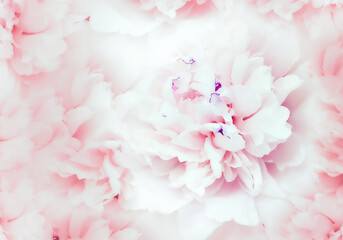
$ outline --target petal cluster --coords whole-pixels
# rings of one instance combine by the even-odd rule
[[[343,32],[343,2],[338,0],[92,0],[0,0],[0,240],[217,240],[249,239],[306,240],[343,240]]]

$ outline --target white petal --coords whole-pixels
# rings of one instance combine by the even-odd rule
[[[155,211],[168,214],[173,212],[188,203],[190,200],[185,198],[182,193],[183,192],[169,186],[169,182],[167,178],[161,177],[155,177],[150,170],[140,169],[139,171],[135,171],[133,178],[130,182],[130,187],[132,191],[130,198],[125,198],[125,196],[120,195],[119,199],[120,205],[126,209],[135,210],[144,210]]]
[[[262,175],[260,166],[257,159],[253,158],[254,159],[251,159],[252,166],[243,166],[237,169],[239,177],[240,177],[240,182],[242,185],[242,187],[246,189],[249,193],[253,195],[257,195],[261,190],[262,186]]]
[[[239,85],[243,85],[248,79],[253,70],[257,67],[262,65],[263,64],[263,60],[262,58],[258,58],[256,57],[251,59],[248,55],[244,54],[246,55],[241,55],[237,56],[233,64],[231,76],[232,80],[232,83]]]
[[[201,203],[193,202],[185,207],[178,211],[178,222],[179,222],[182,239],[193,240],[205,240],[221,223],[217,221],[208,218],[205,214],[204,207]]]
[[[209,96],[214,92],[215,88],[215,72],[208,70],[203,70],[201,71],[197,71],[194,77],[194,80],[191,85],[192,88],[200,93],[205,96]]]
[[[240,224],[244,225],[253,226],[259,224],[259,219],[256,210],[254,202],[254,198],[239,190],[227,191],[220,195],[218,194],[206,200],[205,205],[205,211],[209,218],[220,222],[224,222],[232,220]]]
[[[100,32],[107,33],[111,33],[118,32],[122,34],[129,34],[135,36],[140,36],[148,32],[153,29],[161,23],[154,20],[150,15],[142,13],[141,9],[136,9],[125,2],[118,2],[114,2],[113,5],[105,3],[100,3],[95,6],[92,13],[90,17],[90,25],[93,30]]]
[[[207,137],[205,142],[204,149],[205,152],[210,161],[211,167],[213,172],[215,176],[219,178],[222,174],[222,167],[221,162],[226,151],[218,148],[213,145],[212,140],[210,137]]]
[[[233,95],[233,107],[235,111],[235,114],[240,117],[246,117],[251,115],[257,111],[260,108],[262,100],[261,96],[253,91],[254,90],[247,88],[249,87],[242,86],[236,85],[238,86],[233,86],[229,89],[232,91]]]
[[[276,95],[280,104],[282,104],[286,98],[291,92],[299,87],[303,81],[298,78],[297,76],[293,75],[287,75],[287,76],[280,78],[274,82],[275,91],[275,95]]]
[[[89,120],[91,116],[91,112],[89,108],[87,107],[77,107],[79,108],[72,109],[65,114],[66,122],[69,129],[71,135],[75,135],[74,134],[80,126],[82,124],[88,120]]]
[[[231,126],[223,125],[223,129],[225,134],[223,135],[220,133],[215,133],[215,138],[214,136],[213,143],[214,143],[216,147],[223,149],[227,151],[234,152],[241,150],[245,147],[245,142],[241,135],[237,133],[237,129],[236,129]]]
[[[117,232],[113,235],[112,236],[111,240],[138,240],[141,234],[135,229],[133,228],[126,228],[122,230]]]

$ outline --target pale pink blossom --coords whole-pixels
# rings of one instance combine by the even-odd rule
[[[341,218],[342,214],[342,190],[338,189],[336,192],[328,194],[323,194],[319,193],[315,195],[314,200],[307,205],[304,210],[301,210],[291,217],[290,223],[285,226],[288,231],[287,237],[291,239],[305,239],[328,240],[337,240],[342,239],[343,235],[343,223]]]
[[[335,240],[342,239],[343,167],[342,88],[343,68],[342,35],[343,8],[341,0],[246,0],[0,0],[0,240],[172,240],[295,239]]]
[[[62,1],[58,2],[51,2],[31,0],[24,1],[6,0],[0,2],[1,22],[0,31],[2,32],[1,37],[1,58],[10,59],[11,64],[17,73],[26,75],[39,73],[43,71],[46,72],[54,70],[58,67],[61,61],[60,56],[65,50],[66,46],[63,40],[63,35],[60,21],[66,13],[67,7],[66,3]]]
[[[2,174],[1,182],[2,181],[0,198],[1,204],[1,232],[3,239],[54,239],[85,239],[89,240],[94,239],[127,239],[134,240],[138,238],[140,234],[133,228],[126,226],[121,229],[114,230],[110,225],[115,224],[112,220],[102,215],[102,211],[96,210],[88,207],[84,204],[75,202],[75,188],[70,185],[72,181],[51,176],[43,183],[33,182],[25,172],[17,172],[18,176],[26,177],[18,183],[15,182],[15,171],[10,174]]]
[[[321,109],[320,113],[320,117],[317,122],[322,125],[325,129],[318,129],[317,132],[319,133],[318,140],[319,149],[321,157],[319,159],[319,168],[331,176],[335,177],[342,174],[342,168],[343,140],[342,136],[343,126],[342,115],[343,111],[342,98],[343,89],[341,79],[343,76],[343,64],[342,66],[343,52],[341,46],[337,44],[329,45],[324,53],[322,64],[322,80],[325,87],[320,102]]]
[[[246,0],[250,3],[258,8],[258,11],[264,14],[268,14],[273,13],[277,16],[288,21],[291,21],[299,16],[306,16],[307,14],[311,14],[311,12],[316,12],[318,9],[328,7],[342,7],[343,5],[342,1],[338,0],[288,0],[284,1],[270,0]]]
[[[135,150],[147,156],[147,163],[157,175],[168,176],[171,188],[183,188],[200,196],[204,195],[209,187],[217,185],[220,187],[222,181],[230,183],[238,181],[242,188],[250,194],[255,195],[261,191],[263,183],[261,167],[264,168],[263,157],[271,152],[281,143],[285,142],[291,133],[291,127],[287,120],[289,116],[289,110],[281,105],[287,96],[302,83],[298,77],[290,75],[275,80],[271,73],[271,68],[263,64],[263,58],[243,54],[236,57],[232,65],[231,73],[228,79],[216,74],[214,66],[209,65],[205,59],[197,59],[182,57],[176,60],[175,64],[167,70],[163,70],[148,74],[130,91],[118,97],[115,102],[115,106],[120,112],[127,139],[131,142]],[[215,206],[219,203],[208,203],[208,206]],[[230,197],[224,197],[222,201],[229,201]],[[243,194],[237,193],[239,197],[245,198]],[[135,195],[137,205],[138,199],[140,195]],[[148,179],[142,175],[139,179]]]

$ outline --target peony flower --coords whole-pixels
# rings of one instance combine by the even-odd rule
[[[290,21],[293,19],[293,15],[296,13],[309,3],[309,0],[290,0],[279,2],[281,1],[273,0],[249,0],[249,2],[253,2],[257,6],[259,11],[264,14],[268,13],[273,12],[277,15],[288,21]]]
[[[46,96],[45,91],[41,92],[34,87],[33,83],[31,90],[35,97],[31,96],[32,102],[32,107],[35,112],[35,117],[30,130],[30,134],[36,146],[35,158],[40,159],[46,159],[50,163],[46,167],[52,173],[56,173],[61,177],[67,179],[79,179],[68,187],[74,190],[74,196],[73,201],[78,204],[86,204],[89,208],[100,209],[121,191],[121,178],[124,173],[124,169],[114,162],[115,152],[120,147],[112,130],[113,112],[111,105],[112,95],[108,83],[104,82],[102,74],[95,72],[90,72],[85,70],[77,73],[68,91],[59,93],[58,89],[51,95],[57,95],[49,99],[51,92]],[[34,99],[40,99],[45,96],[47,100],[43,103],[34,101]],[[48,83],[48,87],[54,83],[52,81]],[[108,119],[108,124],[105,124],[104,119]]]
[[[11,0],[5,0],[0,3],[1,22],[0,29],[1,34],[0,57],[6,59],[10,59],[11,64],[17,73],[27,75],[42,72],[48,72],[56,69],[59,65],[61,60],[60,55],[65,51],[66,47],[61,29],[60,21],[65,14],[67,7],[65,2],[49,2],[45,1],[41,2],[34,0],[21,1]]]
[[[262,169],[264,165],[263,158],[271,152],[281,143],[285,142],[291,133],[291,127],[287,120],[289,116],[289,110],[281,105],[288,94],[299,86],[301,82],[296,76],[289,75],[275,80],[270,71],[270,67],[264,65],[262,58],[243,54],[236,57],[233,63],[230,78],[224,78],[216,74],[215,70],[204,62],[191,58],[181,58],[177,60],[175,65],[167,70],[151,73],[132,90],[116,98],[115,106],[120,112],[128,141],[132,142],[134,150],[148,157],[148,163],[154,172],[163,176],[168,176],[171,188],[183,188],[201,196],[212,186],[221,181],[230,183],[238,180],[242,188],[250,194],[257,195],[262,189]]]
[[[342,28],[343,13],[341,0],[287,0],[283,1],[269,0],[60,0],[0,0],[0,240],[82,240],[141,240],[168,239],[172,240],[287,239],[342,239],[342,153],[342,80],[343,75]]]
[[[343,89],[341,79],[343,76],[343,65],[341,64],[343,57],[343,53],[341,47],[335,44],[334,45],[328,46],[323,57],[322,68],[322,79],[325,86],[325,91],[322,95],[321,99],[321,106],[320,117],[317,122],[325,128],[316,130],[319,134],[318,141],[321,157],[318,163],[320,169],[333,177],[343,174],[342,169],[343,140],[342,136],[343,126],[342,115],[343,111],[342,100],[342,95]]]
[[[2,181],[0,198],[1,208],[0,236],[4,239],[19,239],[17,240],[32,239],[42,240],[45,239],[85,239],[89,240],[94,239],[114,239],[119,240],[126,239],[135,240],[139,238],[139,233],[133,228],[126,226],[116,230],[111,225],[113,224],[112,220],[102,215],[102,210],[95,210],[84,205],[75,203],[73,193],[72,181],[51,175],[47,181],[39,184],[26,170],[16,173],[24,178],[19,182],[16,179],[16,174],[14,171],[6,174],[2,174],[1,181]],[[108,208],[104,212],[113,210],[112,208]]]
[[[5,61],[0,61],[1,80],[0,89],[0,109],[1,113],[0,120],[0,150],[1,158],[0,169],[2,170],[16,168],[29,161],[34,145],[30,137],[27,133],[27,128],[29,127],[32,120],[32,112],[27,102],[27,98],[22,94],[20,86],[17,79]]]
[[[342,196],[341,189],[338,189],[335,193],[325,194],[319,193],[315,195],[314,201],[310,202],[307,207],[303,210],[298,211],[296,214],[291,217],[291,222],[285,227],[289,230],[288,238],[297,240],[298,239],[305,239],[328,240],[335,240],[342,239],[343,235],[343,223],[341,218],[342,212],[341,213],[342,205]]]
[[[114,232],[111,228],[111,224],[109,220],[101,216],[101,213],[93,212],[86,208],[82,206],[78,206],[58,205],[60,209],[61,213],[56,212],[56,208],[52,206],[48,206],[44,211],[46,213],[47,219],[53,224],[53,234],[52,239],[87,239],[91,240],[95,239],[122,240],[127,239],[134,240],[138,239],[139,235],[136,230],[128,227],[123,229],[124,230]],[[69,208],[67,212],[65,209],[66,207]]]
[[[257,6],[258,11],[264,14],[268,14],[272,12],[278,16],[288,21],[292,21],[298,15],[302,15],[306,16],[310,12],[312,12],[319,8],[332,7],[342,7],[342,2],[339,0],[294,0],[281,1],[273,0],[249,0],[247,1]]]

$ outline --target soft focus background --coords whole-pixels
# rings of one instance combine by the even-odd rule
[[[343,234],[343,0],[0,0],[0,240],[255,240],[342,240]]]

